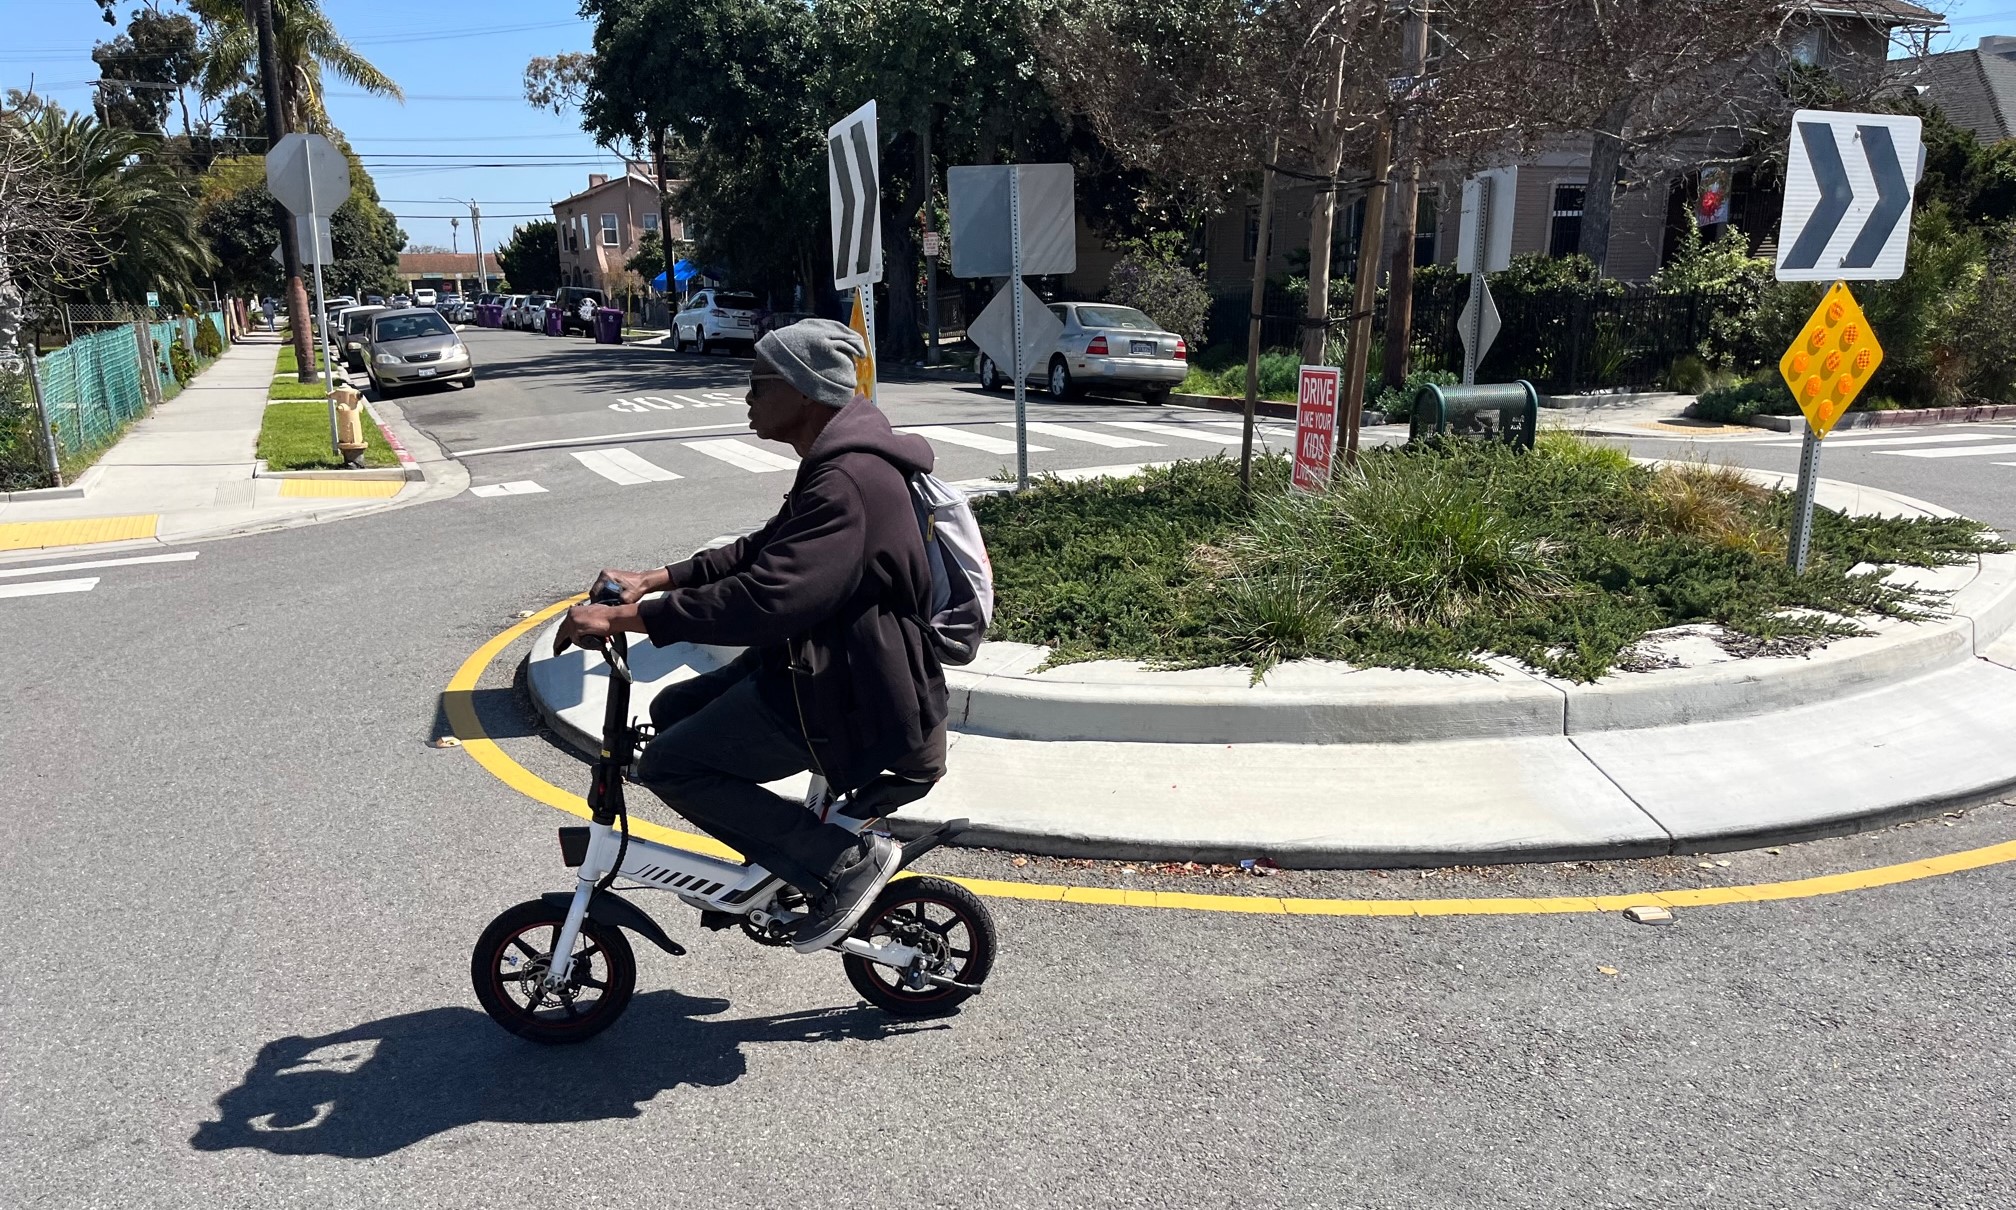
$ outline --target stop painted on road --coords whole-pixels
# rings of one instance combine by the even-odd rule
[[[741,395],[725,392],[708,392],[700,394],[655,395],[620,398],[608,406],[611,411],[641,413],[654,410],[669,411],[722,407],[744,402]]]

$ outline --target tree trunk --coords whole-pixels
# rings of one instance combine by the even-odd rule
[[[1378,272],[1378,250],[1373,238],[1382,228],[1393,142],[1393,120],[1390,115],[1381,119],[1372,150],[1371,179],[1366,198],[1365,213],[1351,323],[1349,349],[1341,399],[1344,459],[1346,467],[1355,466],[1368,370],[1370,335]]]
[[[1389,188],[1390,193],[1383,244],[1389,258],[1387,319],[1383,371],[1384,384],[1398,390],[1404,385],[1409,369],[1411,339],[1415,244],[1418,231],[1420,165],[1416,144],[1418,123],[1404,120],[1397,129],[1395,142],[1399,149]],[[1425,71],[1429,27],[1423,10],[1412,7],[1403,25],[1401,42],[1402,74],[1419,78]]]
[[[1328,332],[1328,300],[1331,253],[1336,203],[1336,178],[1344,151],[1341,111],[1346,49],[1340,45],[1337,52],[1321,130],[1315,172],[1323,178],[1313,199],[1310,220],[1308,293],[1300,345],[1303,364],[1322,364]]]
[[[289,310],[300,383],[318,382],[311,309],[302,277],[301,260],[292,217],[276,199],[273,206],[278,225]],[[284,103],[281,68],[278,62],[271,0],[246,0],[246,7],[257,38],[260,80],[265,104],[265,120],[268,151],[287,134],[287,110]]]
[[[1262,185],[1250,296],[1247,338],[1247,357],[1242,431],[1241,480],[1242,490],[1251,491],[1251,467],[1258,389],[1258,372],[1272,214],[1275,187],[1273,165],[1279,154],[1280,138],[1278,134],[1271,139],[1267,159],[1262,168]]]
[[[1593,133],[1588,181],[1586,186],[1580,232],[1579,251],[1594,261],[1600,277],[1606,268],[1617,182],[1624,149],[1623,126],[1628,118],[1635,98],[1627,96],[1615,100],[1601,116]]]

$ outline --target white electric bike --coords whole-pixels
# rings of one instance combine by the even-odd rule
[[[602,741],[588,798],[592,822],[558,829],[563,861],[578,871],[573,891],[554,891],[507,909],[486,926],[472,954],[471,975],[477,997],[492,1020],[516,1035],[547,1044],[578,1042],[597,1034],[621,1016],[635,991],[636,961],[625,931],[634,932],[673,956],[687,953],[648,913],[615,892],[618,877],[631,881],[622,890],[668,890],[699,913],[702,926],[718,930],[737,927],[762,946],[787,946],[809,907],[803,894],[756,864],[739,864],[630,836],[623,776],[655,729],[630,722],[631,685],[627,640],[620,634],[598,645],[611,670]],[[892,1015],[912,1018],[947,1014],[981,990],[996,953],[996,928],[985,903],[957,883],[929,876],[899,876],[883,889],[853,932],[828,948],[839,951],[848,980],[862,997]],[[886,774],[851,793],[835,796],[816,775],[806,798],[807,808],[858,833],[928,792],[930,785]],[[963,830],[968,821],[959,818],[904,844],[899,870]]]

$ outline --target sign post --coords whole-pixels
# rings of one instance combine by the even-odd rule
[[[947,172],[954,276],[964,277],[1007,277],[1012,323],[1010,356],[995,361],[1012,367],[1019,486],[1028,487],[1026,380],[1030,368],[1025,274],[1046,275],[1076,271],[1076,229],[1073,167],[1068,164],[1020,164],[1003,166],[957,166]],[[1046,313],[1034,322],[1056,321]]]
[[[1505,269],[1510,263],[1512,216],[1517,167],[1484,172],[1465,183],[1458,239],[1458,270],[1470,275],[1469,297],[1459,317],[1459,335],[1465,350],[1462,377],[1463,385],[1474,385],[1478,367],[1498,333],[1501,321],[1485,275]]]
[[[1338,403],[1342,387],[1342,372],[1337,366],[1300,366],[1296,431],[1291,483],[1293,489],[1306,492],[1322,491],[1329,481],[1334,453]]]
[[[871,370],[874,362],[875,336],[873,285],[884,277],[879,212],[879,148],[876,101],[870,100],[827,130],[829,199],[836,290],[856,290],[856,308]],[[872,374],[860,389],[872,402],[878,398]]]
[[[310,132],[285,135],[264,158],[269,191],[296,218],[297,228],[313,249],[314,321],[321,331],[316,342],[322,383],[328,404],[331,448],[335,450],[338,444],[336,409],[331,388],[329,339],[322,270],[328,251],[319,232],[327,230],[329,216],[347,200],[351,191],[348,162],[327,138]]]
[[[1810,556],[1812,516],[1823,441],[1881,363],[1883,351],[1847,284],[1847,280],[1894,280],[1902,276],[1907,254],[1913,193],[1923,167],[1922,123],[1912,116],[1804,110],[1795,112],[1788,151],[1784,206],[1778,240],[1777,280],[1833,282],[1780,364],[1780,371],[1806,419],[1796,500],[1788,542],[1788,563],[1802,573]]]

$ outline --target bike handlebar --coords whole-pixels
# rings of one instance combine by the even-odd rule
[[[619,584],[607,579],[599,579],[590,590],[588,604],[607,606],[623,604],[623,589]],[[611,645],[601,637],[582,636],[572,641],[585,649],[601,652],[607,659],[610,655]],[[555,657],[564,652],[569,640],[556,636],[554,647]],[[622,636],[616,635],[619,642],[615,648],[619,657],[627,644],[620,642]]]

